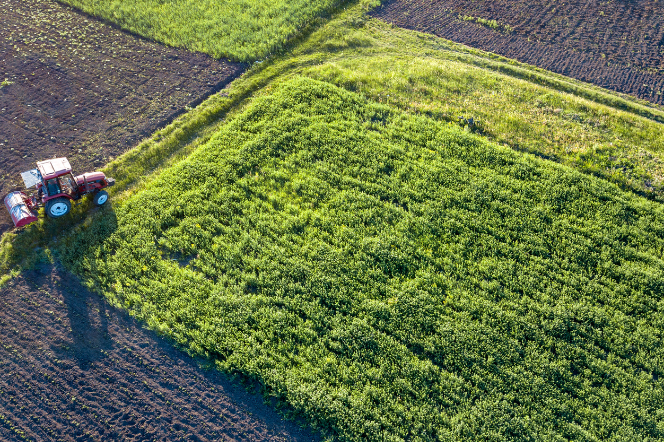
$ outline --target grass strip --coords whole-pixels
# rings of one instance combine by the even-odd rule
[[[168,45],[206,53],[217,58],[228,58],[240,61],[253,61],[267,57],[282,50],[289,40],[300,33],[319,18],[327,16],[330,12],[344,4],[345,0],[260,0],[233,0],[220,2],[211,0],[177,0],[166,2],[155,0],[100,1],[96,0],[61,0],[65,3],[113,23],[126,30]]]

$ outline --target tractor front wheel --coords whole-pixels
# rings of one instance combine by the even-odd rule
[[[94,196],[93,201],[96,206],[101,206],[105,204],[108,200],[108,194],[107,192],[102,190],[102,191],[97,192]]]
[[[45,209],[49,217],[53,218],[57,218],[61,217],[65,215],[70,212],[71,206],[71,202],[66,198],[62,197],[47,201]]]

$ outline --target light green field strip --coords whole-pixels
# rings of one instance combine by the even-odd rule
[[[283,48],[289,39],[298,34],[315,20],[342,4],[344,0],[172,0],[168,1],[152,0],[62,0],[67,3],[84,11],[115,23],[124,29],[169,45],[206,53],[218,58],[228,58],[241,61],[251,61],[264,58]]]
[[[297,77],[255,101],[189,157],[166,171],[126,201],[59,243],[57,253],[64,263],[110,300],[197,353],[214,358],[221,369],[258,380],[270,394],[325,433],[341,440],[502,440],[506,437],[551,440],[640,440],[664,438],[664,398],[661,296],[664,291],[664,212],[660,205],[622,191],[601,179],[488,142],[457,127],[397,111],[322,82]]]
[[[664,151],[664,113],[656,106],[648,106],[579,82],[490,55],[430,36],[400,29],[372,20],[355,24],[349,19],[333,33],[330,26],[325,38],[318,41],[318,45],[332,53],[320,58],[320,62],[304,70],[304,74],[360,93],[377,101],[390,104],[411,112],[427,115],[432,118],[456,123],[461,116],[478,120],[478,130],[491,139],[520,150],[531,152],[606,178],[626,188],[659,200],[664,199]]]
[[[519,150],[524,150],[606,178],[627,189],[661,200],[664,171],[661,148],[664,144],[660,109],[583,83],[427,35],[392,27],[386,24],[366,17],[367,3],[360,3],[345,11],[307,37],[301,37],[292,42],[292,53],[255,65],[227,90],[228,96],[214,95],[205,102],[106,167],[105,172],[119,181],[111,191],[114,203],[139,190],[163,169],[180,160],[209,139],[224,118],[241,111],[251,97],[267,93],[277,84],[295,75],[304,75],[329,82],[406,111],[427,116],[438,121],[458,123],[458,116],[475,117],[484,136]],[[86,206],[66,220],[41,222],[19,235],[5,234],[0,245],[0,274],[6,275],[41,259],[51,259],[46,246],[58,233],[68,229],[75,219],[80,220],[89,214]]]

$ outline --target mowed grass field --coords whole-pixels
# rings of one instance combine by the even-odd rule
[[[213,358],[221,369],[260,381],[267,393],[328,435],[344,440],[656,440],[664,436],[661,407],[664,399],[661,295],[664,291],[664,213],[660,205],[624,192],[602,180],[497,145],[449,124],[407,114],[320,81],[296,77],[253,103],[188,158],[168,170],[125,203],[72,236],[58,249],[63,262],[106,297],[195,352]]]
[[[222,371],[257,381],[287,414],[298,416],[334,440],[659,440],[664,439],[662,317],[664,285],[664,213],[660,202],[663,109],[446,41],[367,19],[364,5],[356,5],[304,38],[286,54],[256,65],[224,94],[212,98],[104,169],[119,182],[112,190],[114,206],[88,217],[80,209],[67,221],[38,223],[20,234],[3,236],[0,269],[6,274],[29,265],[34,256],[61,261],[91,287],[197,355],[208,356]],[[474,127],[458,120],[461,116],[479,121]]]
[[[100,1],[96,0],[64,0],[64,2],[91,14],[116,23],[124,29],[169,45],[206,53],[218,58],[228,58],[238,61],[254,61],[265,57],[283,48],[287,41],[320,16],[342,4],[346,0],[279,0],[275,1],[238,0],[224,1],[202,0],[175,0],[171,1],[147,0]]]

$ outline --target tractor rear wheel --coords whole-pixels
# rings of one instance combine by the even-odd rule
[[[96,206],[101,206],[105,204],[108,200],[108,194],[107,192],[102,190],[102,191],[97,192],[94,196],[93,201]]]
[[[70,211],[71,207],[71,203],[68,198],[60,197],[62,198],[57,198],[47,201],[45,207],[47,215],[52,218],[57,218],[61,217],[65,215]]]

